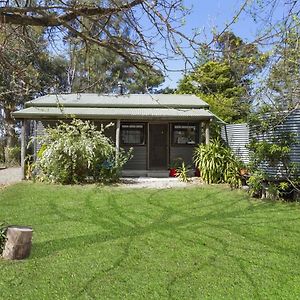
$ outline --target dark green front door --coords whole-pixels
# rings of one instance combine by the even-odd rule
[[[168,124],[149,124],[149,168],[153,170],[156,169],[167,169],[168,167]]]

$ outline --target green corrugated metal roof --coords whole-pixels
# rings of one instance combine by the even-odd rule
[[[118,119],[135,119],[133,120],[142,119],[160,119],[185,120],[192,119],[196,120],[211,119],[215,117],[209,110],[201,109],[184,109],[162,108],[152,109],[154,108],[96,108],[66,107],[62,108],[52,107],[30,107],[13,113],[14,117],[18,119],[25,119],[64,118],[73,116],[85,119],[109,119],[113,120]]]
[[[139,94],[117,95],[81,94],[61,94],[59,95],[47,95],[28,102],[26,103],[26,107],[36,106],[41,107],[55,107],[59,106],[68,107],[108,107],[121,108],[119,107],[128,108],[209,108],[208,104],[194,95],[161,94]]]

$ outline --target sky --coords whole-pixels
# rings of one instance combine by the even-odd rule
[[[190,15],[186,19],[186,24],[181,29],[186,35],[190,35],[193,28],[199,28],[203,34],[203,41],[210,41],[212,28],[216,28],[220,31],[222,31],[226,25],[232,20],[234,16],[241,6],[244,1],[240,0],[185,0],[185,6],[193,8]],[[254,40],[257,33],[258,33],[259,27],[250,16],[243,13],[236,23],[231,26],[232,31],[246,41],[250,41]],[[183,77],[182,72],[168,72],[168,76],[165,81],[162,87],[169,87],[173,88],[177,86],[178,80]],[[174,69],[184,69],[184,65],[183,60],[175,62],[170,60],[168,63],[169,68]]]
[[[210,42],[212,37],[211,33],[213,28],[218,32],[222,32],[227,24],[231,22],[245,1],[246,0],[183,0],[184,5],[188,8],[191,8],[190,15],[186,18],[185,23],[179,30],[187,36],[192,36],[193,32],[193,29],[198,28],[201,33],[201,42]],[[242,38],[246,42],[252,42],[258,34],[261,26],[261,24],[255,23],[250,14],[243,12],[235,23],[230,26],[230,29],[238,36]],[[170,87],[171,88],[176,88],[179,80],[183,77],[183,72],[178,70],[185,70],[184,60],[180,58],[176,60],[170,60],[164,61],[169,69],[174,71],[167,71],[164,84],[160,88]],[[61,41],[61,35],[57,36],[56,46],[60,52],[60,47],[64,48]],[[156,44],[156,46],[159,52],[163,52],[164,45],[162,41]],[[281,7],[277,7],[276,17],[280,17],[282,13],[282,6],[285,5],[280,3]],[[189,56],[193,56],[195,50],[189,49],[191,50],[186,50]],[[145,28],[147,28],[147,22],[145,19]],[[52,47],[53,51],[56,52],[55,47]]]

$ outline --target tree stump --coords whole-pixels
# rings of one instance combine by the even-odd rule
[[[9,226],[7,229],[7,233],[6,235],[7,239],[5,245],[2,255],[4,259],[8,259],[13,260],[17,259],[18,260],[27,258],[30,254],[32,243],[32,236],[33,232],[32,228],[28,227],[16,226]]]

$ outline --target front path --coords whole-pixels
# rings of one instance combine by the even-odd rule
[[[0,185],[5,185],[12,184],[18,182],[22,180],[22,172],[20,167],[16,167],[18,168],[14,168],[0,169]]]
[[[198,177],[189,178],[189,182],[183,182],[176,178],[168,177],[170,178],[158,178],[144,177],[140,177],[138,178],[121,178],[121,182],[120,186],[122,187],[135,188],[152,188],[157,189],[174,188],[178,188],[193,186],[202,184]]]

